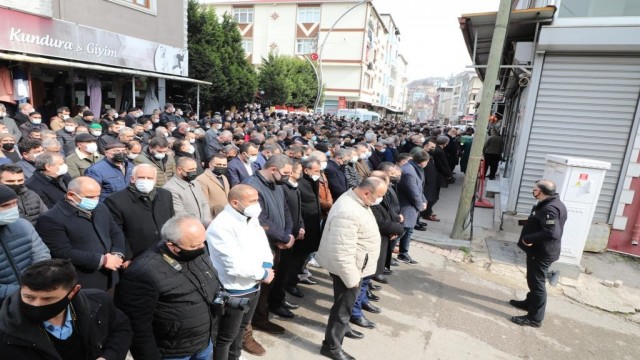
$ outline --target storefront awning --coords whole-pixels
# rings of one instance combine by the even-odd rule
[[[26,55],[0,52],[0,59],[5,60],[25,62],[75,68],[99,71],[120,74],[136,76],[142,76],[160,78],[176,81],[205,85],[210,85],[213,83],[200,80],[177,76],[137,70],[108,66],[56,59]]]
[[[487,65],[494,30],[497,16],[497,12],[489,12],[485,13],[464,14],[458,19],[463,36],[470,56],[474,65]],[[513,10],[510,15],[506,38],[506,43],[522,41],[534,41],[538,24],[542,22],[550,22],[556,10],[556,6],[548,6],[546,7],[517,10]],[[485,68],[479,66],[476,71],[481,79],[484,80]]]

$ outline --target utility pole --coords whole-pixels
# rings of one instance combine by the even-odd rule
[[[498,76],[511,9],[512,0],[501,0],[498,11],[483,85],[482,95],[475,128],[476,129],[460,198],[459,205],[451,235],[451,238],[458,239],[463,239],[465,231],[464,224],[468,217],[474,200],[475,186],[482,153],[482,149],[485,142],[488,120],[495,91],[495,84]]]

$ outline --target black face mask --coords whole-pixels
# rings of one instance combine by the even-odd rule
[[[17,194],[19,194],[24,190],[25,186],[24,184],[9,184],[5,186],[7,186],[13,190]]]
[[[2,144],[2,149],[6,151],[10,151],[10,150],[14,149],[15,145],[14,143],[4,143],[6,144]]]
[[[399,183],[400,179],[400,177],[392,177],[391,176],[390,181],[395,184]]]
[[[188,262],[193,260],[197,258],[205,253],[205,247],[201,248],[192,250],[186,250],[182,248],[175,244],[173,245],[181,251],[176,254],[174,254],[174,257],[179,261],[184,262]]]
[[[193,172],[187,172],[185,176],[184,175],[184,180],[188,182],[191,182],[196,179],[197,175],[197,172],[195,171],[191,171]]]
[[[214,174],[218,176],[224,175],[226,173],[227,169],[226,167],[214,167],[212,171],[213,173]]]
[[[287,183],[289,179],[289,175],[281,175],[280,173],[280,179],[276,180],[275,179],[276,184],[282,185],[283,184]]]
[[[58,302],[47,305],[41,306],[35,306],[25,303],[20,296],[20,306],[21,310],[25,316],[31,320],[36,323],[41,323],[50,319],[54,317],[59,314],[66,309],[70,302],[68,296],[73,289],[68,293],[60,300]]]
[[[123,153],[117,153],[113,155],[112,160],[114,162],[125,162],[126,158],[126,155]]]

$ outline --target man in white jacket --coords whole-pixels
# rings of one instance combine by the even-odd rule
[[[360,289],[359,285],[361,278],[375,274],[380,248],[381,240],[376,220],[369,206],[380,204],[387,189],[387,184],[380,178],[368,177],[361,182],[359,186],[343,194],[333,205],[329,213],[316,258],[319,264],[328,271],[333,280],[334,298],[334,303],[331,309],[325,336],[320,353],[332,359],[341,360],[355,359],[343,350],[341,345],[344,337],[363,337],[353,335],[353,331],[349,327],[350,315]]]
[[[261,283],[270,283],[274,278],[273,265],[273,256],[269,246],[266,234],[259,222],[258,217],[261,211],[258,201],[259,197],[257,190],[248,185],[240,184],[233,187],[230,191],[228,197],[229,202],[224,209],[211,223],[207,231],[207,241],[209,245],[211,260],[218,273],[220,282],[224,289],[233,296],[248,299],[248,311],[226,308],[221,321],[215,345],[214,360],[238,359],[241,355],[243,334],[253,315],[258,301]]]

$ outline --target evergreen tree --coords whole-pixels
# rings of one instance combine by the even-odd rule
[[[308,61],[299,57],[281,56],[270,54],[268,58],[262,60],[259,75],[259,86],[265,92],[264,97],[274,105],[283,105],[295,107],[313,107],[317,93],[317,81],[314,69]]]

